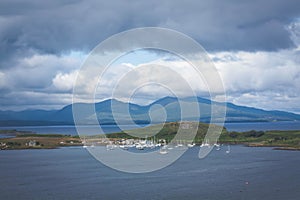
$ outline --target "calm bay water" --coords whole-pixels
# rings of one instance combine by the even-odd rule
[[[269,148],[252,148],[240,146],[232,146],[230,154],[226,154],[224,146],[219,152],[215,150],[202,160],[197,158],[199,147],[191,148],[177,161],[168,167],[158,171],[144,174],[131,174],[119,172],[111,169],[96,161],[85,149],[78,147],[73,147],[50,150],[20,150],[0,151],[0,193],[1,199],[122,199],[126,200],[143,199],[212,199],[264,199],[269,200],[284,199],[295,200],[300,198],[300,151],[276,151]]]
[[[226,123],[225,126],[229,131],[238,131],[261,130],[300,130],[300,121],[287,121],[285,122],[269,122],[235,123]],[[14,129],[22,131],[32,131],[41,134],[64,134],[77,135],[75,126],[71,126],[30,126],[0,127],[0,130],[5,130]],[[120,128],[115,125],[102,125],[103,132],[99,132],[98,125],[89,125],[87,126],[83,126],[87,134],[90,133],[94,134],[97,133],[108,133],[119,132]],[[128,125],[123,127],[126,129],[132,129],[137,127],[132,125]],[[142,126],[144,125],[139,125]]]
[[[73,135],[77,135],[76,127],[73,125],[67,125],[63,126],[14,126],[0,127],[0,130],[8,130],[15,129],[21,131],[30,131],[41,134],[60,134]],[[85,126],[79,126],[85,129],[87,133],[93,133],[91,134],[100,133],[98,134],[109,133],[118,132],[122,130],[117,126],[115,125],[103,125],[101,126],[102,130],[99,130],[99,129],[98,125],[87,125]],[[132,129],[137,127],[133,125],[124,125],[125,129]]]
[[[228,149],[224,147],[219,151],[214,150],[203,160],[198,159],[199,147],[191,148],[177,161],[168,167],[158,171],[144,174],[129,174],[116,171],[105,166],[96,160],[84,149],[80,147],[74,147],[46,150],[18,150],[0,151],[0,199],[123,199],[127,200],[140,199],[248,199],[292,199],[299,199],[300,193],[300,151],[276,151],[271,148],[252,148],[240,146],[232,146],[229,155],[224,152]],[[233,123],[225,124],[226,128],[231,131],[264,130],[300,130],[300,122],[281,122],[261,123]],[[14,129],[44,133],[77,134],[74,126],[33,126],[31,127],[1,127],[1,129]],[[105,133],[121,131],[117,126],[107,125],[102,127]],[[97,130],[97,126],[86,126],[92,132]],[[135,127],[127,126],[128,130]]]
[[[246,131],[255,130],[260,131],[260,130],[264,131],[271,130],[300,130],[300,121],[279,121],[277,122],[257,122],[237,123],[226,123],[225,126],[226,127],[228,131]]]

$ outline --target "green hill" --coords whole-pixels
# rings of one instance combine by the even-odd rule
[[[154,134],[156,140],[163,139],[164,139],[168,142],[172,140],[175,136],[176,135],[178,130],[179,130],[179,124],[181,123],[175,122],[171,122],[167,123],[163,124],[165,125],[158,124],[138,129],[130,130],[124,132],[105,134],[109,138],[129,138],[133,139],[142,138],[154,139]],[[198,123],[198,129],[197,132],[196,136],[193,142],[197,143],[202,143],[203,140],[207,132],[209,125],[205,123]],[[195,122],[184,122],[190,126],[195,126],[197,123]],[[190,129],[185,129],[187,130],[183,130],[185,134],[190,134]],[[222,131],[225,135],[228,132],[224,126]],[[182,142],[191,142],[193,141],[185,141],[184,137],[182,138],[177,138],[184,141]],[[215,127],[222,128],[222,127],[216,125],[212,125]]]
[[[222,132],[219,138],[219,143],[228,144],[244,144],[250,146],[264,146],[281,147],[289,149],[293,149],[300,150],[300,131],[255,131],[255,130],[244,132],[228,132],[224,126]],[[175,136],[179,128],[179,122],[173,122],[169,123],[165,123],[163,126],[159,124],[143,128],[133,130],[125,132],[107,134],[106,137],[113,139],[125,139],[134,138],[132,139],[143,138],[154,139],[155,134],[155,140],[165,139],[169,143]],[[193,141],[186,141],[183,139],[180,140],[183,142],[194,142],[197,144],[201,144],[203,141],[208,129],[209,125],[204,123],[199,123],[197,132],[196,136]],[[192,125],[197,123],[191,122],[188,123]],[[186,130],[186,134],[189,134],[189,130]],[[213,125],[218,128],[223,128],[219,126]]]

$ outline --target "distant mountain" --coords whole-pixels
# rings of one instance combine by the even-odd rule
[[[211,115],[211,104],[216,106],[215,116],[222,117],[218,110],[227,104],[226,121],[229,122],[274,121],[287,121],[300,120],[300,115],[288,112],[280,111],[268,111],[250,107],[240,106],[230,103],[220,103],[199,97],[195,98],[186,98],[180,99],[173,97],[165,97],[145,106],[129,103],[122,102],[114,99],[106,100],[95,104],[94,106],[98,121],[102,124],[114,124],[116,123],[115,119],[117,118],[119,123],[125,124],[130,123],[131,119],[136,123],[149,123],[151,122],[158,123],[165,120],[169,122],[174,121],[179,121],[181,118],[181,114],[185,114],[183,120],[192,121],[198,120],[204,122],[209,122]],[[84,103],[76,103],[76,104],[66,106],[59,110],[53,110],[49,111],[41,110],[26,110],[17,112],[13,111],[0,111],[0,126],[33,125],[51,125],[74,124],[72,110],[72,106],[75,106],[80,112],[80,116],[78,120],[81,124],[92,124],[91,118],[96,116],[92,109],[93,104]],[[194,114],[195,113],[193,109],[195,105],[199,105],[200,112],[199,116]],[[182,113],[182,109],[187,112]],[[129,112],[127,111],[129,107]]]

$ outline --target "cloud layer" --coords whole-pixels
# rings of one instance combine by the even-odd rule
[[[157,26],[174,29],[190,36],[200,43],[209,53],[223,79],[229,101],[239,104],[254,106],[269,109],[279,109],[300,112],[299,100],[300,86],[300,57],[299,53],[300,35],[299,21],[300,13],[300,2],[296,0],[275,0],[271,2],[257,0],[251,1],[187,1],[183,4],[180,0],[159,2],[143,1],[99,1],[93,0],[88,2],[77,0],[53,1],[41,2],[36,0],[20,1],[11,1],[5,0],[0,2],[0,109],[4,110],[9,109],[46,108],[59,108],[67,104],[71,103],[73,82],[84,59],[97,44],[113,34],[133,28],[147,26]],[[141,63],[129,62],[115,69],[114,74],[118,75]],[[144,93],[144,102],[149,102],[152,98]],[[154,97],[153,91],[158,91],[158,88],[147,88]],[[107,79],[105,84],[110,84],[115,80]],[[189,77],[197,85],[197,80]],[[92,83],[97,80],[86,80]],[[167,62],[163,59],[158,62]],[[141,81],[142,76],[136,80]],[[163,95],[158,92],[156,96]],[[181,74],[185,73],[183,68]],[[199,87],[199,91],[204,89]]]
[[[34,52],[56,54],[72,51],[89,51],[101,41],[115,33],[137,27],[150,26],[157,26],[175,29],[189,35],[194,38],[209,50],[276,50],[294,46],[286,26],[300,15],[300,3],[296,0],[275,0],[271,3],[259,0],[249,2],[231,1],[188,1],[184,2],[177,0],[169,0],[161,2],[135,1],[126,2],[113,0],[109,1],[99,1],[93,0],[88,2],[84,1],[74,0],[40,2],[35,0],[15,1],[3,0],[0,4],[0,27],[0,50],[1,60],[13,57],[30,55]],[[2,66],[6,67],[4,62]]]

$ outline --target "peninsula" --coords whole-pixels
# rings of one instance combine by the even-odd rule
[[[83,141],[77,136],[54,134],[38,134],[31,132],[25,132],[14,130],[0,130],[0,135],[10,136],[8,137],[0,137],[0,149],[4,150],[9,149],[48,149],[69,146],[82,146],[85,142],[100,145],[106,145],[103,141],[104,135],[99,135],[87,136],[83,139],[87,141]],[[253,147],[274,147],[275,149],[292,150],[300,150],[300,130],[296,131],[253,131],[255,130],[244,132],[229,132],[223,127],[218,143],[223,144],[241,144]],[[163,140],[167,143],[170,143],[176,134],[179,127],[180,123],[176,122],[171,122],[169,123],[165,123],[163,127],[158,124],[138,129],[130,130],[131,134],[130,135],[124,132],[105,134],[107,139],[113,142],[126,139],[138,139],[147,137],[148,140],[152,140],[159,141]],[[191,126],[197,124],[198,126],[198,131],[193,141],[186,141],[182,140],[181,142],[188,144],[189,143],[194,143],[198,145],[202,144],[208,129],[208,124],[202,123],[188,122]],[[149,133],[157,133],[155,136],[149,137]],[[221,128],[216,125],[216,127]]]

